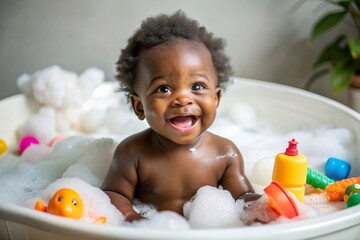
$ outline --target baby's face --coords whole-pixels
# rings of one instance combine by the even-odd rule
[[[218,82],[210,52],[203,44],[186,40],[176,40],[160,44],[142,53],[139,61],[136,80],[136,90],[137,96],[132,96],[132,103],[135,111],[140,119],[145,118],[152,129],[163,137],[179,144],[189,144],[195,141],[204,131],[210,127],[216,116],[216,109],[219,103],[221,93],[221,89],[217,86]]]

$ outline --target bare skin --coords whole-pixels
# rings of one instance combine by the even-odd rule
[[[218,84],[217,78],[210,53],[206,47],[201,43],[184,40],[172,40],[158,45],[141,53],[136,75],[136,94],[131,96],[133,109],[140,120],[146,119],[150,126],[149,129],[131,136],[121,142],[115,151],[112,164],[102,188],[108,195],[113,203],[124,215],[127,221],[143,218],[132,209],[132,201],[136,198],[143,202],[153,204],[159,210],[171,210],[183,215],[183,205],[194,196],[200,187],[208,185],[216,187],[220,185],[231,193],[235,200],[245,194],[248,201],[258,198],[244,173],[243,159],[237,147],[231,141],[211,133],[207,131],[216,117],[216,109],[219,104],[222,91]]]

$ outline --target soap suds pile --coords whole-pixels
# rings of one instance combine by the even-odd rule
[[[100,186],[110,165],[113,153],[117,144],[114,140],[107,138],[92,139],[84,136],[73,136],[57,142],[47,153],[40,157],[36,162],[32,163],[27,162],[25,156],[26,151],[32,151],[31,148],[37,148],[35,144],[25,150],[23,155],[19,156],[8,153],[1,158],[0,165],[0,188],[7,194],[1,194],[0,201],[12,203],[21,205],[25,200],[36,196],[40,190],[45,188],[59,178],[79,178],[96,187]]]
[[[1,192],[0,201],[30,207],[41,198],[45,203],[56,190],[64,187],[75,188],[85,200],[88,220],[104,215],[109,219],[108,224],[147,228],[169,229],[180,230],[194,228],[240,227],[252,224],[261,224],[254,220],[260,215],[265,218],[274,219],[274,213],[269,211],[250,214],[243,210],[252,207],[240,201],[235,201],[227,191],[207,186],[200,188],[196,195],[184,207],[184,217],[169,211],[159,212],[152,206],[136,201],[133,207],[149,219],[132,223],[124,223],[122,214],[111,205],[108,198],[99,189],[112,160],[112,155],[118,143],[126,137],[147,127],[146,121],[139,121],[131,111],[122,93],[114,93],[117,84],[103,84],[104,75],[101,70],[93,68],[86,70],[80,75],[64,70],[57,66],[53,66],[30,75],[22,75],[18,80],[18,85],[21,90],[36,107],[37,111],[19,128],[18,136],[33,135],[40,139],[40,145],[31,145],[21,156],[8,152],[0,157],[0,188]],[[349,129],[341,129],[326,125],[313,129],[280,134],[258,118],[255,111],[251,106],[235,103],[237,112],[231,111],[231,106],[221,106],[217,118],[210,131],[232,140],[239,148],[243,156],[248,177],[252,180],[261,179],[267,169],[260,171],[251,171],[258,160],[275,157],[277,153],[284,151],[290,139],[295,138],[299,143],[299,151],[307,157],[311,167],[320,170],[328,157],[333,156],[355,163],[355,136]],[[310,195],[305,197],[305,203],[298,203],[301,214],[298,219],[313,217],[337,211],[346,207],[343,203],[331,204],[324,202],[320,195]],[[58,136],[64,137],[49,147],[49,142]],[[263,195],[258,202],[267,205],[267,196]],[[283,217],[278,217],[271,223],[289,221]]]

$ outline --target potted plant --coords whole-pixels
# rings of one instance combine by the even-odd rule
[[[342,33],[338,34],[321,52],[313,66],[315,70],[314,74],[309,78],[305,86],[305,89],[309,90],[313,83],[321,77],[327,75],[333,92],[338,93],[351,86],[360,89],[360,0],[323,0],[327,3],[335,6],[336,10],[328,13],[323,16],[314,24],[309,41],[311,43],[323,34],[332,30],[340,24],[348,24],[350,23],[354,30],[354,33],[346,35]]]

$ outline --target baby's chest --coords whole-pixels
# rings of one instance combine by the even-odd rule
[[[185,195],[194,194],[199,187],[207,185],[217,186],[223,174],[225,168],[224,164],[217,162],[212,163],[208,162],[186,161],[182,162],[169,160],[149,165],[147,175],[143,182],[139,183],[149,193],[157,195],[158,194],[165,195],[173,193],[178,193],[181,195]]]

